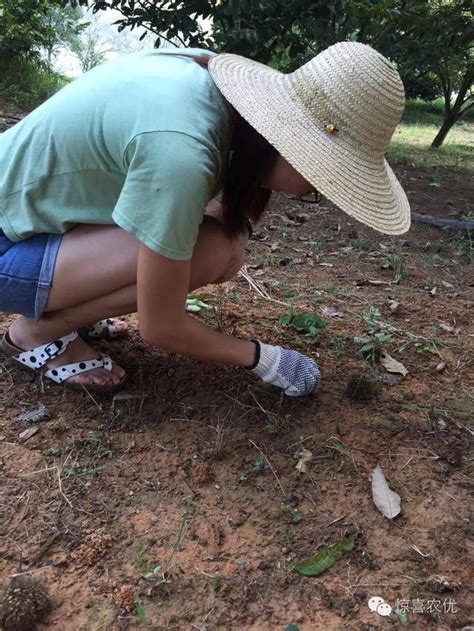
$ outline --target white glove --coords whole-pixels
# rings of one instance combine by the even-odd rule
[[[257,347],[257,365],[249,370],[266,382],[283,389],[286,395],[294,397],[308,395],[319,386],[321,375],[319,368],[314,360],[296,351],[277,346],[268,345],[255,340]]]

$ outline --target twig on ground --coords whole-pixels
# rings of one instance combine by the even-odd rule
[[[186,504],[184,513],[181,521],[177,539],[173,547],[173,550],[163,570],[163,576],[165,576],[170,566],[174,556],[176,552],[179,548],[184,538],[187,528],[186,519],[190,509],[191,505],[191,500],[188,498],[186,498]]]
[[[260,453],[266,461],[270,468],[279,486],[284,497],[287,498],[287,495],[274,468],[270,462],[268,458],[260,448],[253,440],[249,439],[249,441]]]
[[[251,277],[247,270],[247,266],[245,266],[239,271],[239,275],[243,277],[248,283],[253,290],[261,297],[267,300],[287,307],[291,306],[290,304],[282,301],[277,300],[271,297],[263,286]]]

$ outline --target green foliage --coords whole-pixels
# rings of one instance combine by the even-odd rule
[[[316,314],[309,313],[301,314],[296,314],[291,306],[286,313],[280,317],[280,323],[284,326],[288,326],[295,329],[299,332],[303,332],[309,335],[314,340],[319,339],[320,332],[325,328],[327,324],[325,320]]]
[[[297,564],[294,569],[300,574],[307,576],[317,576],[321,574],[329,568],[347,552],[352,550],[355,545],[355,541],[354,537],[348,537],[340,541],[325,548],[319,552]]]
[[[213,0],[162,0],[157,2],[149,0],[69,0],[72,5],[90,5],[94,11],[115,8],[123,15],[118,21],[119,29],[143,26],[157,35],[156,45],[160,46],[161,38],[177,45],[197,46],[241,54],[285,71],[291,71],[331,44],[346,40],[360,41],[374,46],[396,63],[404,80],[408,96],[432,99],[443,94],[445,101],[446,120],[433,146],[439,146],[454,122],[464,115],[472,105],[469,93],[474,75],[472,56],[472,6],[468,0],[345,0],[254,0],[226,0],[220,3]],[[451,103],[451,93],[458,93],[455,102]]]
[[[68,83],[68,79],[50,69],[45,63],[33,58],[19,56],[15,63],[4,69],[0,75],[0,93],[2,97],[11,107],[30,111],[44,101]]]
[[[21,109],[32,109],[59,89],[66,83],[66,79],[51,69],[51,58],[63,42],[82,26],[77,22],[81,13],[71,7],[61,8],[60,0],[0,0],[0,91],[4,100]]]
[[[282,513],[286,514],[290,514],[289,515],[294,523],[298,523],[302,521],[303,518],[298,508],[294,507],[283,502],[279,504],[279,509]]]
[[[145,625],[147,622],[146,618],[146,614],[143,602],[140,597],[141,596],[137,595],[135,601],[136,612],[136,616],[138,620],[140,623]]]
[[[42,46],[47,46],[55,36],[54,30],[47,20],[47,12],[54,5],[60,3],[53,0],[17,0],[13,2],[9,0],[0,0],[0,16],[1,20],[0,39],[0,56],[4,65],[8,66],[10,62],[20,56],[37,57]]]
[[[361,336],[354,336],[353,341],[358,347],[357,353],[364,358],[373,364],[378,360],[382,349],[382,344],[389,340],[393,335],[384,328],[381,322],[376,319],[381,315],[379,308],[371,307],[367,316],[363,318],[366,324],[367,335]]]

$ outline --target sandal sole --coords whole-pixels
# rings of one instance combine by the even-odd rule
[[[86,391],[95,394],[111,394],[116,392],[122,388],[127,378],[127,374],[118,382],[110,386],[101,386],[98,384],[92,384],[86,385],[75,383],[69,383],[65,381],[61,384],[57,384],[48,378],[48,382],[49,382],[55,385],[60,385],[69,390],[76,392],[82,392]],[[21,370],[31,372],[38,375],[39,371],[23,365],[14,359],[14,356],[23,350],[14,346],[7,341],[5,333],[2,337],[0,343],[0,351],[13,366]]]

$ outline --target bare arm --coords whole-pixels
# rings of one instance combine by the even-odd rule
[[[236,365],[249,366],[255,361],[255,346],[253,342],[239,339],[216,332],[186,313],[185,304],[190,282],[191,262],[173,260],[156,253],[142,244],[139,251],[137,281],[137,293],[140,333],[147,342],[173,352],[201,360]]]

